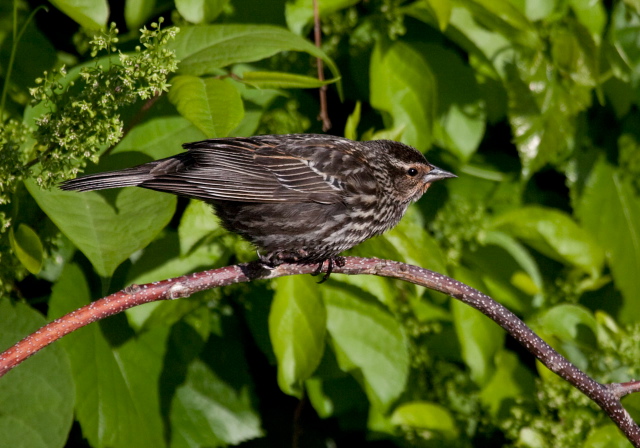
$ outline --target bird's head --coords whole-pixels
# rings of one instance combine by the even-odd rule
[[[393,186],[394,194],[401,203],[416,202],[427,190],[433,182],[444,179],[457,177],[456,175],[430,164],[422,154],[417,150],[407,145],[393,141],[380,140],[376,141],[379,151],[385,155],[386,164],[383,168],[388,171],[388,176]]]

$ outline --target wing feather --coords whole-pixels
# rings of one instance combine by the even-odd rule
[[[184,145],[187,150],[181,160],[189,159],[189,163],[181,163],[176,169],[168,158],[165,165],[157,164],[158,174],[139,185],[147,188],[170,192],[207,201],[234,201],[264,203],[283,202],[309,202],[332,203],[343,202],[346,191],[346,178],[340,177],[341,167],[339,162],[346,159],[344,148],[339,146],[354,143],[344,139],[332,137],[328,144],[326,136],[312,136],[306,139],[293,136],[288,140],[282,136],[262,136],[249,138],[205,140]],[[318,164],[318,160],[328,155],[330,163]],[[329,173],[323,172],[322,167],[330,168]],[[323,155],[314,152],[322,151]]]

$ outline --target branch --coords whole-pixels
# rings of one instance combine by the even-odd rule
[[[323,123],[322,128],[324,132],[327,132],[332,126],[328,113],[327,102],[327,86],[324,85],[319,88],[320,110],[319,118]],[[314,38],[316,47],[320,48],[322,40],[321,37],[321,27],[318,0],[313,0],[314,24]],[[318,79],[321,81],[325,81],[323,60],[321,58],[317,58],[317,63]]]
[[[640,429],[620,403],[620,398],[626,394],[640,390],[640,382],[616,383],[606,385],[595,381],[548,345],[514,314],[488,296],[462,283],[441,274],[422,268],[394,261],[353,257],[346,257],[344,266],[333,265],[333,273],[350,275],[365,274],[394,278],[420,285],[456,298],[482,312],[503,328],[548,368],[577,388],[599,405],[623,432],[635,447],[640,448]],[[72,312],[44,326],[0,355],[0,377],[36,352],[65,335],[88,324],[144,303],[186,297],[196,292],[217,287],[260,279],[270,279],[284,276],[314,273],[316,265],[284,264],[269,270],[258,261],[249,263],[224,267],[144,285],[133,285]]]

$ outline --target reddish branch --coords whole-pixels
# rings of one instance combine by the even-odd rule
[[[399,279],[426,287],[449,295],[477,309],[497,323],[553,372],[566,380],[598,404],[620,428],[635,447],[640,447],[640,429],[620,403],[620,397],[640,390],[640,382],[617,383],[605,385],[595,381],[571,363],[547,344],[509,310],[486,295],[464,284],[441,274],[418,267],[387,260],[346,257],[344,266],[334,265],[333,274],[368,274]],[[33,354],[63,336],[79,328],[137,305],[154,301],[186,297],[198,291],[232,284],[260,279],[269,279],[288,275],[309,274],[317,270],[315,265],[284,264],[273,269],[266,269],[257,261],[197,273],[164,281],[143,285],[134,285],[70,313],[50,323],[21,341],[0,355],[0,377]]]
[[[319,120],[322,120],[323,125],[322,126],[323,131],[326,132],[332,127],[331,122],[329,118],[327,104],[327,85],[322,85],[319,90],[320,108]],[[319,11],[318,0],[313,0],[314,20],[314,38],[315,44],[319,49],[321,46],[321,28]],[[317,58],[317,63],[318,79],[321,81],[325,81],[323,60],[321,58]]]

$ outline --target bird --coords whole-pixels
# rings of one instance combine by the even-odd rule
[[[174,156],[125,169],[88,175],[65,181],[59,186],[63,190],[88,191],[135,186],[204,201],[212,205],[224,228],[243,237],[255,246],[262,264],[270,268],[286,263],[318,264],[316,275],[321,273],[325,262],[329,264],[321,283],[331,275],[334,264],[341,266],[345,260],[338,254],[396,226],[411,203],[417,201],[435,181],[457,176],[429,163],[420,151],[403,143],[389,140],[355,141],[341,137],[322,134],[288,134],[212,139],[183,144],[185,151]]]

